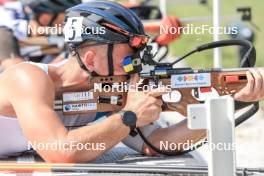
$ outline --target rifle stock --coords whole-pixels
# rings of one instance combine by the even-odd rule
[[[209,69],[205,70],[183,69],[184,70],[173,69],[169,74],[169,70],[166,75],[156,75],[152,71],[148,75],[144,74],[140,76],[143,80],[144,78],[143,85],[149,84],[152,80],[158,84],[167,85],[172,85],[174,80],[173,76],[184,76],[188,75],[194,77],[200,74],[205,74],[210,75],[210,86],[182,87],[176,89],[173,85],[170,91],[178,91],[181,96],[178,102],[167,102],[163,100],[163,111],[176,111],[185,116],[187,116],[187,104],[198,104],[204,102],[199,100],[200,93],[204,92],[209,93],[213,88],[219,96],[234,94],[242,89],[247,83],[247,79],[246,74],[247,68],[243,68],[239,69]],[[93,77],[91,80],[79,85],[70,87],[64,87],[61,95],[57,96],[57,99],[60,100],[61,109],[65,115],[70,115],[94,112],[119,111],[125,106],[127,97],[127,89],[123,90],[117,89],[115,85],[128,85],[129,80],[127,76],[112,76],[108,77]]]

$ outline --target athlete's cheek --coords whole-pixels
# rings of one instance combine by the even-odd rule
[[[117,63],[119,64],[116,64],[114,70],[115,68],[115,75],[125,75],[126,73],[123,68],[121,63]]]
[[[94,63],[94,69],[95,67],[94,71],[98,74],[104,76],[108,75],[108,65],[107,61],[106,61],[102,59],[96,59]]]
[[[123,59],[115,59],[114,62],[114,71],[115,75],[122,75],[126,74],[126,73],[123,68],[122,63],[123,63]]]
[[[115,69],[115,75],[126,75],[126,73],[121,65]]]

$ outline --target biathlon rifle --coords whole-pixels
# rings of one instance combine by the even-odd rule
[[[144,87],[144,85],[153,85],[156,87],[161,85],[170,87],[171,89],[168,93],[159,97],[163,100],[162,111],[173,111],[178,112],[185,116],[187,115],[187,106],[190,104],[194,104],[203,103],[206,98],[213,95],[215,96],[232,95],[236,93],[246,86],[247,80],[246,71],[255,65],[256,57],[256,50],[250,42],[242,40],[225,40],[206,44],[198,47],[171,63],[159,63],[153,60],[153,56],[151,53],[151,48],[148,46],[143,55],[142,63],[154,66],[154,69],[148,72],[141,72],[140,76],[143,81],[141,82],[140,87]],[[94,77],[85,83],[71,87],[64,87],[61,94],[56,96],[56,100],[54,106],[55,110],[62,110],[64,115],[72,115],[89,113],[94,112],[110,112],[122,110],[126,104],[127,98],[127,90],[125,88],[129,81],[129,76],[108,76],[106,77]],[[231,46],[234,45],[238,45],[246,47],[248,50],[241,62],[240,66],[248,68],[224,69],[203,69],[181,68],[173,68],[174,64],[184,59],[193,53],[218,47]],[[138,127],[137,129],[138,133],[145,143],[152,149],[160,154],[173,156],[189,152],[201,146],[204,142],[197,144],[196,142],[195,146],[183,151],[164,151],[154,146],[144,135]],[[241,104],[241,101],[235,109],[239,109],[249,105],[253,105],[250,109],[235,119],[236,126],[242,123],[256,113],[259,107],[257,102]],[[138,63],[131,63],[130,68],[137,70]],[[121,91],[119,88],[121,84]]]
[[[163,108],[164,111],[176,111],[186,116],[187,105],[201,103],[209,96],[216,96],[231,95],[241,90],[247,83],[246,71],[250,68],[222,69],[215,68],[211,69],[174,68],[173,67],[174,64],[195,52],[216,47],[235,45],[240,45],[248,47],[248,51],[242,61],[241,66],[252,67],[255,63],[256,56],[255,49],[250,42],[239,40],[226,40],[203,45],[199,47],[172,63],[158,63],[151,58],[153,57],[150,53],[150,48],[146,49],[147,53],[143,59],[143,63],[155,66],[150,72],[141,72],[140,76],[143,81],[139,88],[141,88],[145,85],[157,86],[162,85],[170,89],[171,91],[161,97],[164,103]],[[129,76],[109,76],[107,77],[93,77],[89,82],[73,87],[64,87],[61,95],[57,97],[56,105],[56,109],[62,109],[65,115],[95,112],[118,111],[125,107],[127,96],[127,89],[125,89],[129,81]],[[123,89],[119,90],[121,86]]]
[[[138,87],[143,89],[145,85],[165,86],[172,91],[161,97],[163,101],[163,111],[175,111],[180,113],[185,116],[187,116],[187,104],[196,104],[203,103],[208,96],[216,96],[231,95],[241,90],[247,83],[247,79],[246,74],[247,68],[233,69],[211,69],[171,68],[157,68],[147,73],[140,74],[140,76],[143,80],[143,84],[139,85]],[[125,107],[127,96],[127,91],[126,87],[129,83],[129,80],[127,76],[111,76],[109,77],[95,77],[90,80],[90,82],[74,87],[65,87],[62,94],[61,101],[57,101],[57,107],[62,108],[65,115],[69,115],[93,112],[99,112],[118,111]]]

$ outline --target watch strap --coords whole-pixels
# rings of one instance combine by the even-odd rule
[[[129,135],[133,137],[134,137],[138,134],[136,130],[136,126],[131,126],[127,124],[125,124],[123,118],[124,120],[124,115],[126,111],[119,111],[118,114],[121,115],[122,120],[124,124],[130,128],[130,132]]]

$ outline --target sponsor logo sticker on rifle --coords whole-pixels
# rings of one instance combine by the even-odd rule
[[[84,92],[75,92],[63,93],[63,102],[73,102],[77,101],[92,100],[93,98],[93,92],[89,92],[88,91]]]
[[[184,88],[201,87],[210,87],[211,85],[211,74],[209,73],[197,73],[193,74],[184,74],[172,75],[171,78],[171,87],[174,88]]]
[[[95,103],[81,103],[77,104],[71,104],[63,105],[63,112],[74,112],[83,111],[96,110],[97,108],[97,104]]]

